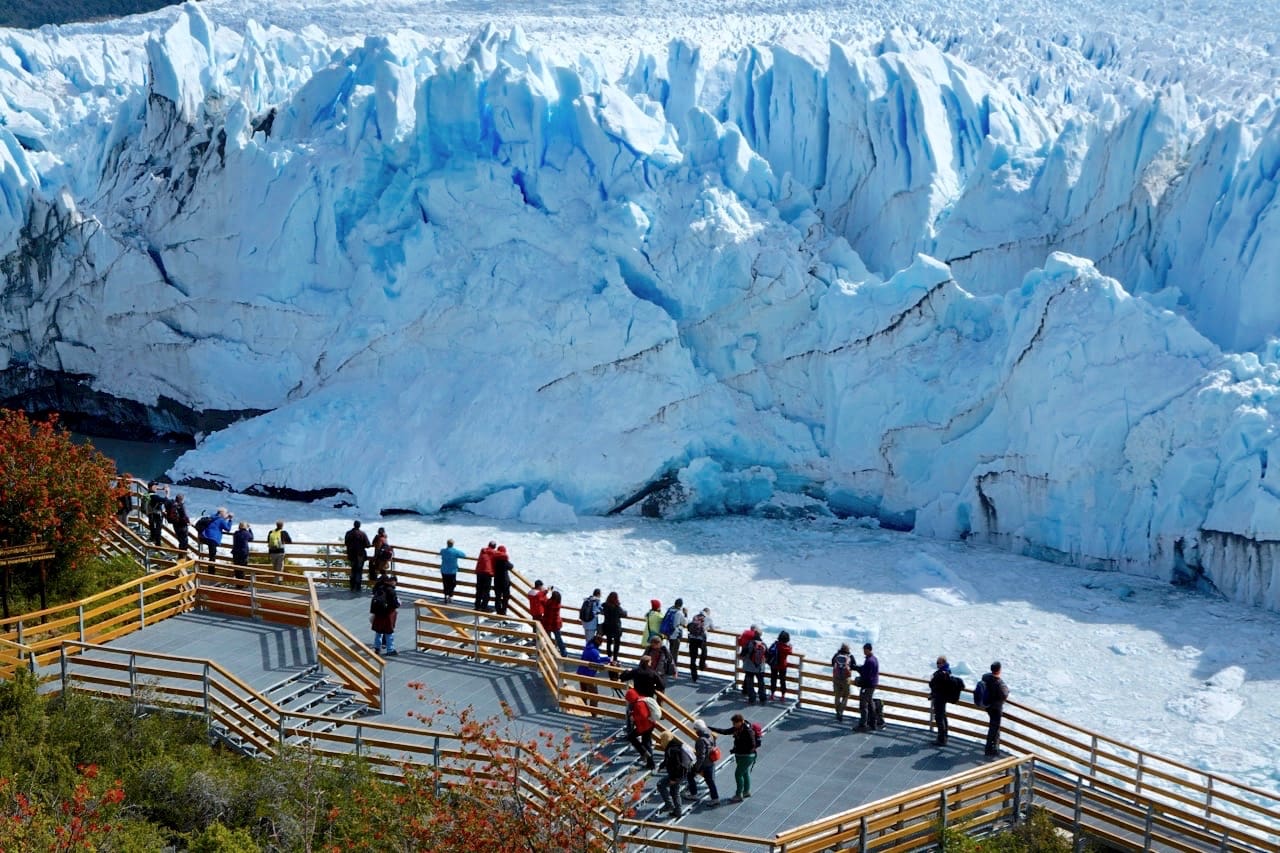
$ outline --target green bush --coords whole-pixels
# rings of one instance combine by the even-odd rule
[[[956,828],[943,829],[941,849],[944,853],[1072,853],[1074,847],[1071,839],[1057,832],[1056,827],[1049,812],[1037,807],[1031,810],[1027,820],[1016,826],[992,835],[978,838],[969,836]]]
[[[193,835],[189,840],[188,849],[189,853],[258,853],[261,849],[249,832],[243,829],[230,829],[216,820],[203,830]]]

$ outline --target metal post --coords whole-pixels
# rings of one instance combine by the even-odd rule
[[[1013,806],[1013,822],[1015,826],[1021,823],[1022,793],[1022,773],[1020,767],[1014,767]]]
[[[479,659],[479,614],[477,611],[473,616],[473,649],[474,659],[478,661]]]
[[[1206,791],[1205,814],[1206,818],[1211,817],[1212,813],[1212,803],[1214,792],[1214,777],[1208,775],[1207,780]]]
[[[285,745],[287,713],[281,713],[277,726],[277,733],[278,743],[282,751]]]
[[[206,727],[207,733],[211,733],[211,696],[210,665],[206,662],[203,667],[202,680],[203,698],[203,714]]]
[[[1144,827],[1144,831],[1143,850],[1151,850],[1152,833],[1154,814],[1154,804],[1148,803]]]
[[[145,619],[146,615],[145,602],[145,585],[140,581],[138,585],[139,605],[139,613],[140,627],[145,627],[146,623]]]
[[[137,707],[136,684],[137,675],[136,670],[136,653],[130,653],[128,670],[129,676],[130,699],[133,706],[133,712],[136,717],[139,709]]]
[[[86,642],[84,619],[84,608],[82,604],[77,607],[78,630],[79,640],[81,642]]]
[[[945,831],[947,827],[948,807],[948,797],[947,792],[944,788],[940,793],[940,801],[939,805],[940,819],[941,830]]]
[[[16,630],[16,642],[19,644],[23,644],[23,622],[20,618],[17,623]]]
[[[860,853],[866,853],[868,840],[867,818],[864,816],[860,818],[859,835],[859,849]]]
[[[804,669],[805,657],[800,656],[797,662],[796,683],[796,708],[799,709],[803,703],[804,677]]]
[[[37,673],[38,667],[37,653],[33,650],[31,650],[28,655],[28,664],[30,672],[34,675]]]
[[[1096,778],[1096,767],[1098,748],[1098,740],[1095,734],[1091,739],[1091,746],[1089,764],[1089,769],[1091,778]]]
[[[259,619],[259,611],[257,599],[256,580],[256,572],[250,570],[249,574],[250,614],[251,619]]]
[[[1136,778],[1136,786],[1135,791],[1140,793],[1142,789],[1142,784],[1144,768],[1144,763],[1145,753],[1139,752],[1137,757]]]
[[[362,724],[357,723],[354,744],[355,757],[359,757],[362,755],[363,747],[363,729]]]
[[[433,790],[435,795],[439,797],[441,784],[440,775],[440,739],[438,735],[433,738],[432,756],[433,776]]]
[[[1078,775],[1075,792],[1072,822],[1072,828],[1074,844],[1074,848],[1078,853],[1083,847],[1084,838],[1081,832],[1082,798],[1082,777]]]

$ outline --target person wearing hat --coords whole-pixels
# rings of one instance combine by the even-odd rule
[[[884,728],[885,724],[875,711],[875,691],[878,686],[879,668],[878,660],[874,654],[872,644],[868,642],[863,645],[864,662],[854,668],[858,673],[857,684],[860,688],[859,699],[859,709],[860,719],[858,724],[854,726],[853,731],[864,732]]]
[[[510,599],[511,579],[511,572],[514,567],[508,556],[506,545],[499,545],[495,551],[492,563],[494,572],[493,581],[493,586],[495,601],[495,612],[504,617],[507,613]]]
[[[697,799],[698,795],[697,779],[700,775],[705,782],[709,795],[708,806],[714,807],[719,805],[719,797],[715,779],[715,761],[712,757],[716,748],[716,740],[707,723],[701,719],[696,719],[693,724],[696,737],[694,748],[694,762],[687,779],[689,797]]]
[[[642,642],[647,646],[651,638],[655,636],[661,637],[661,626],[663,615],[660,599],[651,599],[651,609],[646,613],[645,620],[645,634]]]
[[[635,688],[629,688],[625,694],[626,707],[625,732],[627,740],[639,755],[638,763],[651,770],[655,768],[653,749],[653,734],[655,725],[649,710],[649,704],[645,702]]]
[[[669,814],[677,818],[682,812],[681,788],[685,783],[692,766],[693,758],[681,741],[668,731],[659,731],[655,736],[655,744],[662,752],[663,758],[659,768],[665,775],[661,776],[658,785],[658,791]]]

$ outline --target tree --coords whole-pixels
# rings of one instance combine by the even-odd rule
[[[93,764],[77,768],[81,778],[68,798],[50,802],[38,795],[33,795],[18,791],[10,779],[0,778],[0,850],[46,850],[52,852],[101,849],[117,828],[116,820],[125,796],[119,780],[107,781]]]
[[[94,448],[74,443],[53,415],[43,421],[30,420],[22,411],[0,410],[0,546],[15,546],[35,543],[46,545],[54,551],[53,571],[57,573],[81,568],[95,552],[98,534],[112,522],[114,509],[124,487],[116,484],[114,464]],[[11,568],[4,568],[2,597],[4,617],[10,613]],[[39,585],[41,608],[47,607],[48,562],[40,562]]]

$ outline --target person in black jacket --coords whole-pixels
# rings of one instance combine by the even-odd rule
[[[739,712],[731,716],[731,725],[727,727],[710,727],[710,731],[733,736],[732,752],[735,758],[735,795],[727,802],[738,803],[751,796],[750,775],[757,756],[757,750],[753,728]]]
[[[929,682],[930,695],[929,696],[937,731],[936,745],[945,746],[947,742],[949,727],[947,715],[947,704],[950,698],[952,690],[951,683],[952,677],[946,656],[939,656],[936,662],[937,667]]]
[[[1003,681],[1001,675],[1001,663],[997,661],[991,664],[990,672],[982,677],[982,681],[986,684],[987,708],[989,723],[984,754],[989,757],[998,755],[999,736],[1002,719],[1003,704],[1007,701],[1009,690]]]
[[[494,573],[493,582],[493,587],[495,599],[495,613],[501,615],[507,615],[511,591],[511,572],[514,567],[508,556],[506,545],[499,545],[494,555],[492,563]]]
[[[361,593],[362,587],[363,569],[368,557],[368,548],[372,545],[367,535],[361,528],[361,521],[355,520],[351,529],[345,535],[344,542],[350,569],[349,590],[354,593]]]
[[[177,494],[172,505],[173,515],[173,524],[178,543],[178,548],[185,554],[189,548],[189,537],[191,521],[185,502],[184,494]]]
[[[617,592],[611,591],[606,598],[601,610],[601,631],[607,639],[607,653],[612,660],[618,660],[620,651],[620,643],[623,632],[622,619],[627,616],[627,612],[621,605]]]
[[[659,768],[664,774],[658,782],[658,790],[667,811],[674,817],[678,817],[682,812],[681,787],[685,782],[690,768],[686,763],[685,748],[679,739],[664,731],[660,731],[655,738],[658,747],[662,750],[663,756]]]

